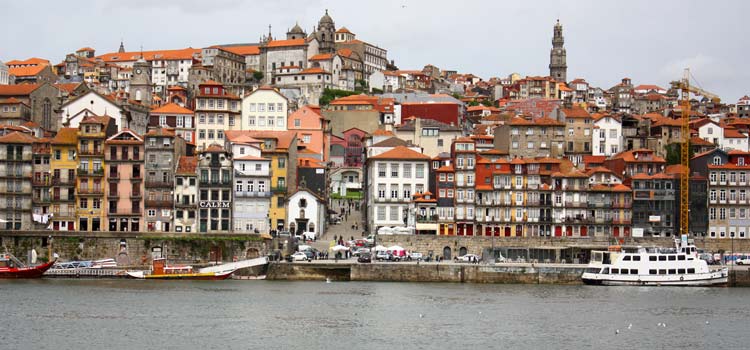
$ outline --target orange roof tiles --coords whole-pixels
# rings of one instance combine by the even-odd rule
[[[279,47],[300,46],[305,45],[306,43],[305,39],[301,38],[301,39],[278,40],[273,40],[267,43],[267,47],[271,48],[274,47]]]
[[[298,73],[300,74],[332,74],[319,67],[311,67],[313,68],[307,68]]]
[[[351,34],[351,30],[350,32],[346,27],[342,27],[335,32],[337,33],[347,33]]]
[[[82,84],[80,83],[57,83],[59,84],[54,84],[54,86],[61,90],[71,93],[78,87]]]
[[[37,140],[36,137],[30,135],[25,133],[19,132],[13,132],[5,135],[0,136],[0,144],[32,144]]]
[[[158,136],[175,137],[176,134],[172,128],[155,128],[157,129],[152,129],[148,131],[145,135],[146,136]]]
[[[431,158],[423,154],[410,149],[404,146],[397,146],[397,147],[376,156],[368,158],[371,159],[390,159],[399,160],[403,159],[424,160],[428,160]]]
[[[76,128],[62,127],[58,132],[56,136],[52,139],[51,144],[56,145],[73,145],[77,144],[77,135],[78,129]]]
[[[331,60],[329,59],[333,58],[333,54],[327,53],[329,54],[319,54],[315,55],[308,59],[311,61],[326,60]]]
[[[241,46],[228,46],[222,47],[222,49],[234,53],[238,55],[246,56],[259,55],[260,53],[260,47],[257,45],[243,45]]]
[[[575,105],[571,107],[573,108],[562,108],[561,111],[565,116],[567,118],[590,118],[591,116],[588,111],[581,107],[576,105]]]
[[[181,156],[179,160],[178,165],[176,172],[179,175],[196,175],[197,161],[197,157],[193,156]]]
[[[151,114],[192,114],[195,113],[191,110],[183,107],[175,103],[169,103],[151,111]]]
[[[159,60],[192,60],[193,56],[201,52],[201,49],[185,48],[186,49],[163,50],[136,52],[122,52],[124,53],[117,52],[104,54],[96,57],[107,63],[118,62],[125,61],[125,62],[138,60],[142,54],[146,61]]]
[[[26,103],[22,101],[15,98],[16,97],[11,97],[11,98],[0,100],[0,104],[25,104],[26,106]]]
[[[376,129],[372,134],[372,136],[395,136],[395,135],[392,131],[388,131],[383,129]]]
[[[50,65],[50,61],[48,60],[35,57],[34,57],[24,60],[13,60],[6,62],[4,63],[9,66],[24,65]]]
[[[728,128],[724,128],[724,138],[747,138],[747,135],[746,135],[742,133],[738,130],[734,128],[732,128],[726,127]]]
[[[276,149],[289,149],[293,140],[296,136],[296,131],[274,131],[252,130],[228,130],[224,132],[226,140],[230,142],[247,142],[247,137],[258,140],[267,139],[275,139],[277,142]]]
[[[349,58],[351,58],[353,51],[350,49],[346,48],[342,48],[337,51],[337,54],[344,57]]]
[[[30,94],[42,85],[40,84],[21,84],[17,85],[0,85],[0,96],[25,96]]]
[[[44,65],[38,65],[36,66],[13,67],[8,69],[8,73],[17,77],[32,77],[37,75],[48,66]]]

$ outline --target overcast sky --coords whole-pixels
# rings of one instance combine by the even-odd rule
[[[400,69],[419,69],[427,64],[474,74],[486,79],[515,72],[525,75],[548,75],[549,53],[554,22],[559,17],[564,29],[569,81],[580,76],[596,86],[609,88],[627,76],[636,84],[657,84],[667,89],[670,81],[681,77],[683,67],[689,67],[700,86],[719,95],[729,104],[750,93],[749,74],[746,58],[750,52],[749,28],[745,23],[750,1],[665,1],[643,0],[613,1],[544,1],[404,0],[398,1],[322,0],[300,1],[274,0],[260,1],[224,0],[69,0],[65,1],[3,1],[1,5],[4,15],[0,25],[0,60],[23,59],[36,56],[59,63],[65,55],[85,46],[94,47],[98,54],[116,51],[122,37],[127,50],[171,49],[237,42],[255,42],[272,25],[274,37],[281,38],[296,21],[309,33],[327,8],[338,29],[344,25],[361,39],[388,50],[388,56]]]

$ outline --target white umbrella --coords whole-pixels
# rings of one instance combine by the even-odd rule
[[[337,251],[344,251],[349,250],[349,248],[341,245],[337,245],[332,248],[331,249],[336,252]]]
[[[309,245],[299,245],[298,247],[298,251],[302,252],[311,248]]]
[[[376,251],[386,251],[389,249],[381,245],[377,245],[374,249]]]
[[[388,247],[387,250],[396,251],[403,251],[404,249],[403,247],[396,245],[390,247]]]

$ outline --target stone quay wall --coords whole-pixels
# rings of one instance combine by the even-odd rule
[[[116,260],[120,266],[149,266],[154,256],[158,256],[159,252],[172,263],[191,263],[196,264],[258,257],[267,255],[271,251],[272,241],[257,235],[229,235],[225,234],[191,235],[170,233],[132,232],[95,232],[55,231],[0,231],[0,253],[6,251],[25,261],[29,251],[36,250],[40,261],[46,261],[50,251],[59,254],[60,261],[93,260],[112,258]]]

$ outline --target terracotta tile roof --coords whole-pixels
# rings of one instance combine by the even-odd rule
[[[81,124],[101,124],[106,126],[107,124],[113,119],[109,116],[103,115],[105,116],[90,116],[84,119],[79,123]]]
[[[158,108],[151,110],[151,114],[195,114],[192,110],[185,108],[175,103],[169,103]]]
[[[421,118],[420,123],[422,128],[436,128],[440,131],[449,132],[460,132],[462,128],[455,126],[438,121],[439,120]],[[416,127],[415,122],[416,117],[410,117],[406,118],[406,122],[396,127],[396,131],[414,131]]]
[[[8,69],[8,73],[17,77],[32,77],[37,75],[48,66],[44,65],[38,65],[36,66],[32,66],[14,67]]]
[[[442,166],[435,170],[438,172],[453,172],[454,170],[453,166],[451,165],[446,165]]]
[[[13,97],[10,98],[1,100],[0,99],[0,104],[23,104],[28,106],[26,103]]]
[[[680,164],[672,164],[674,165],[669,165],[665,168],[664,173],[673,175],[676,174],[678,175],[682,173],[686,170],[688,170]]]
[[[747,135],[746,135],[742,133],[738,130],[734,128],[731,128],[728,127],[724,128],[724,138],[747,138]]]
[[[506,150],[505,152],[497,149],[492,149],[478,153],[481,155],[507,155],[509,154]]]
[[[389,138],[372,145],[371,147],[390,147],[407,146],[411,145],[409,142],[396,137],[392,137],[390,138]]]
[[[1,136],[0,137],[0,144],[32,144],[37,141],[37,138],[28,134],[20,132],[14,132]]]
[[[530,120],[522,117],[515,117],[510,120],[509,125],[514,126],[564,126],[565,124],[548,117],[535,118]]]
[[[391,160],[389,159],[398,160],[407,159],[418,160],[430,160],[430,157],[418,152],[412,150],[404,146],[397,146],[397,147],[376,156],[368,158],[371,159],[378,159]]]
[[[271,159],[260,157],[255,156],[251,155],[244,155],[246,156],[236,157],[235,156],[234,160],[246,160],[265,161],[271,161]]]
[[[590,118],[591,116],[588,111],[587,111],[582,107],[575,105],[571,107],[573,108],[562,108],[561,111],[565,116],[567,118]]]
[[[214,80],[210,79],[204,82],[199,84],[199,86],[223,86],[222,84]]]
[[[347,33],[351,34],[351,30],[350,32],[346,27],[342,27],[335,32],[337,33]]]
[[[152,129],[148,131],[145,135],[146,136],[152,136],[171,137],[175,137],[175,133],[174,129],[170,128],[155,128],[157,129]]]
[[[479,106],[472,106],[467,108],[467,112],[482,111],[487,110],[493,112],[498,112],[501,110],[499,109],[494,107],[490,107],[481,105]]]
[[[301,46],[306,45],[306,42],[304,38],[299,39],[279,40],[273,40],[267,43],[267,47],[271,48],[272,47],[282,47],[297,46]]]
[[[224,152],[226,151],[225,148],[220,145],[216,143],[213,143],[209,145],[202,153],[211,153]]]
[[[594,174],[597,173],[607,173],[614,174],[610,169],[603,167],[602,168],[601,166],[590,169],[589,168],[586,172],[589,176]]]
[[[376,129],[372,134],[372,136],[395,136],[393,132],[382,129]]]
[[[349,58],[351,58],[353,51],[350,49],[346,48],[342,48],[342,49],[337,50],[337,54],[344,57]],[[384,72],[385,73],[388,71]]]
[[[143,58],[147,61],[158,60],[192,60],[195,55],[200,53],[202,49],[184,48],[186,49],[162,50],[135,52],[127,52],[121,53],[119,52],[109,53],[97,56],[96,58],[108,63],[126,61],[124,62],[137,61],[143,54]]]
[[[56,83],[58,84],[54,84],[54,86],[61,90],[71,93],[83,83]]]
[[[651,85],[643,84],[635,87],[634,86],[634,90],[658,90],[656,91],[662,90],[666,90],[656,85]]]
[[[24,60],[13,60],[6,62],[4,63],[9,66],[22,65],[50,65],[50,61],[48,60],[35,57],[34,57]]]
[[[33,121],[28,121],[26,122],[20,125],[28,128],[38,128],[42,126],[38,123]]]
[[[676,178],[672,175],[670,175],[663,173],[658,173],[651,175],[649,175],[645,173],[638,173],[640,174],[636,174],[631,177],[632,180],[642,180],[663,179],[672,179]]]
[[[60,128],[56,135],[51,141],[52,145],[77,145],[77,135],[78,129],[76,128],[64,127]]]
[[[175,85],[168,87],[167,90],[178,91],[183,91],[187,90],[183,87],[179,85]]]
[[[621,159],[627,162],[643,162],[662,163],[666,163],[665,159],[661,157],[655,155],[653,151],[648,149],[637,149],[635,150],[625,151],[617,154],[611,157],[611,159]],[[648,159],[643,159],[641,156],[636,159],[635,154],[637,153],[645,153],[649,155]]]
[[[26,96],[30,94],[43,84],[20,84],[18,85],[0,85],[0,96]]]
[[[193,156],[181,156],[178,162],[178,166],[176,172],[179,175],[196,175],[197,161],[197,157]]]
[[[239,55],[245,56],[258,55],[260,54],[260,49],[259,45],[243,45],[241,46],[225,46],[221,48],[225,50]]]
[[[510,164],[517,165],[527,164],[526,163],[526,161],[524,159],[520,158],[515,158],[510,161]]]
[[[237,140],[243,141],[242,136],[246,136],[251,138],[260,140],[267,139],[274,139],[278,142],[276,145],[277,149],[281,149],[288,150],[292,142],[296,137],[296,131],[273,131],[251,130],[227,130],[225,133],[226,140],[230,142],[237,142]]]
[[[325,60],[329,60],[333,58],[333,54],[327,53],[329,54],[319,54],[315,55],[308,59],[311,61]]]
[[[574,169],[570,169],[569,171],[562,173],[564,172],[556,172],[552,174],[552,177],[575,178],[586,178],[590,177],[588,175],[584,173]]]
[[[298,73],[300,74],[332,74],[319,67],[311,67],[313,68],[307,68]]]

